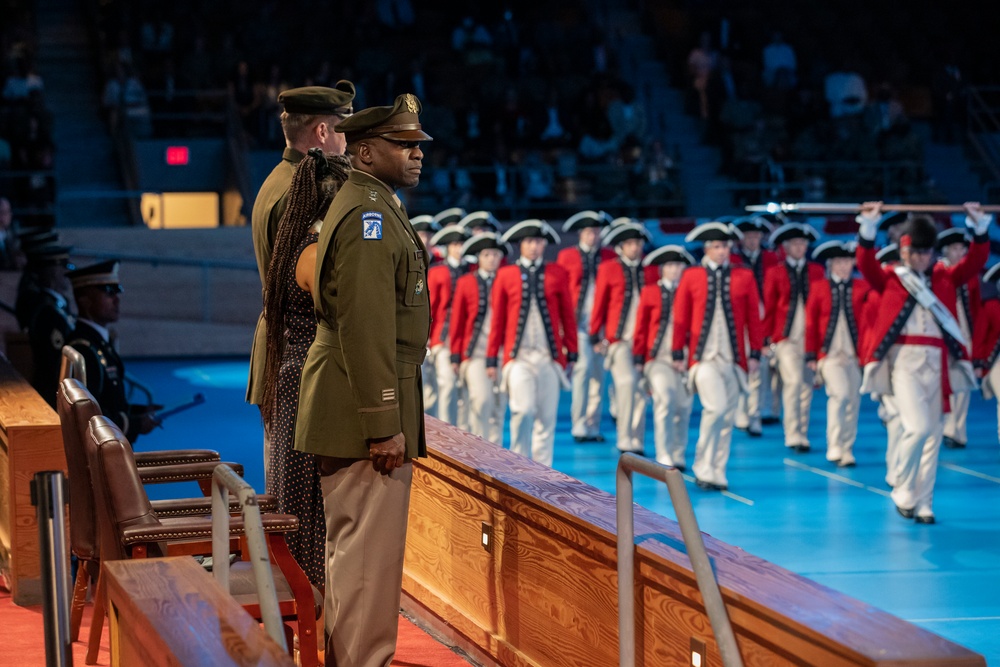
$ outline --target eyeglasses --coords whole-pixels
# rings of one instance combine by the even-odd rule
[[[104,285],[97,286],[98,290],[108,295],[116,295],[121,294],[123,290],[120,285],[112,284],[106,284]]]
[[[419,147],[421,142],[417,141],[403,141],[395,140],[384,137],[378,137],[385,141],[398,147],[405,150],[411,150]]]

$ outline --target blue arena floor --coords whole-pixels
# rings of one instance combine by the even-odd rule
[[[990,664],[1000,664],[1000,450],[995,403],[974,395],[969,420],[969,446],[963,450],[942,449],[934,503],[937,525],[919,526],[896,515],[884,481],[884,432],[871,401],[863,399],[855,469],[840,469],[825,461],[825,397],[819,391],[813,403],[810,430],[812,451],[803,455],[784,448],[780,425],[765,426],[764,437],[755,439],[737,431],[728,468],[729,493],[705,492],[688,484],[701,530],[717,538],[914,623],[983,654]],[[247,481],[263,491],[262,433],[257,409],[243,402],[247,369],[246,359],[131,361],[128,372],[153,390],[156,401],[169,407],[189,401],[195,393],[204,393],[206,403],[168,419],[162,429],[140,439],[138,451],[175,447],[210,447],[245,465]],[[554,468],[613,494],[617,457],[612,419],[606,416],[602,429],[609,442],[576,444],[569,434],[569,394],[564,392],[560,405],[560,425],[565,425],[556,436]],[[636,499],[641,505],[674,519],[665,486],[637,476]],[[689,464],[692,458],[700,411],[696,402],[689,446]],[[175,495],[179,492],[166,486],[149,489],[154,499]],[[646,452],[653,453],[651,414],[647,425]]]

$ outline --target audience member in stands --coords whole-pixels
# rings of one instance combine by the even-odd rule
[[[7,77],[0,97],[9,102],[21,102],[26,101],[32,91],[42,91],[44,87],[43,80],[33,69],[27,57],[22,56],[15,61],[13,73]]]
[[[430,321],[426,275],[428,257],[394,191],[418,185],[423,154],[419,143],[430,139],[419,123],[420,102],[411,94],[403,94],[389,107],[370,107],[341,122],[336,129],[343,132],[354,169],[332,203],[319,237],[314,301],[319,322],[316,337],[303,367],[295,439],[296,450],[318,455],[327,521],[327,581],[325,595],[325,622],[329,636],[325,659],[328,665],[389,665],[395,653],[413,459],[426,455],[420,365],[424,357]]]
[[[131,443],[135,443],[139,436],[150,432],[161,424],[154,413],[160,406],[131,404],[127,398],[125,365],[116,349],[109,326],[119,320],[121,287],[119,277],[119,260],[109,260],[71,271],[67,274],[71,283],[79,315],[69,344],[83,356],[86,367],[86,386],[96,399],[104,415],[118,425]]]
[[[316,333],[312,286],[314,279],[316,240],[329,204],[350,172],[350,161],[342,155],[324,155],[320,149],[311,149],[297,166],[287,194],[287,207],[279,223],[265,288],[264,309],[267,337],[263,400],[260,409],[271,444],[270,468],[266,474],[267,492],[276,496],[279,512],[299,517],[299,530],[286,537],[289,549],[312,583],[321,589],[324,585],[326,532],[322,490],[314,455],[294,450],[294,435],[297,413],[301,370]]]
[[[829,106],[829,118],[839,118],[858,114],[862,112],[868,102],[868,93],[866,83],[859,73],[850,69],[840,69],[827,75],[824,81],[825,98]]]
[[[261,278],[262,288],[266,289],[268,282],[267,276],[279,223],[288,205],[288,192],[296,167],[310,149],[319,147],[324,154],[341,155],[345,148],[344,136],[334,131],[335,127],[353,112],[354,85],[348,81],[339,81],[336,88],[308,87],[288,90],[280,94],[278,100],[284,108],[280,119],[287,143],[281,161],[264,181],[254,203],[251,222],[251,230],[258,270]],[[263,376],[266,356],[266,332],[265,317],[263,311],[257,323],[251,354],[246,401],[261,406],[264,392]],[[264,450],[265,472],[270,469],[270,443],[266,427],[264,433]]]
[[[709,119],[709,112],[708,87],[710,78],[718,63],[719,55],[713,46],[710,33],[704,32],[700,35],[698,45],[689,54],[687,60],[687,69],[692,88],[696,96],[699,114],[702,119]]]
[[[785,41],[781,31],[775,31],[768,45],[763,49],[762,58],[763,64],[762,79],[765,86],[774,86],[780,84],[794,87],[797,81],[797,70],[798,66],[795,50]]]
[[[152,130],[149,103],[145,89],[134,69],[130,66],[118,62],[115,67],[114,76],[107,79],[102,95],[102,105],[112,130],[116,130],[123,121],[127,120],[129,129],[136,137],[148,137]]]
[[[14,222],[11,201],[5,197],[0,196],[0,270],[13,270],[19,268],[18,259],[19,246],[17,240],[18,229]]]
[[[59,376],[63,346],[69,342],[76,323],[71,311],[68,298],[72,289],[67,274],[69,254],[69,248],[64,246],[45,246],[32,249],[32,261],[39,265],[37,288],[37,297],[33,302],[27,325],[27,333],[32,354],[33,366],[32,387],[54,408]]]

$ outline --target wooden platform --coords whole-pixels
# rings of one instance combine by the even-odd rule
[[[615,508],[613,496],[428,417],[429,456],[415,465],[404,582],[405,601],[410,610],[432,621],[456,641],[485,660],[504,665],[613,665],[618,663]],[[899,666],[986,665],[980,655],[893,616],[706,536],[707,545],[746,665]],[[691,638],[706,642],[708,665],[722,664],[676,523],[636,506],[637,665],[690,665]],[[491,533],[491,542],[484,548],[484,532]]]
[[[9,578],[14,602],[19,605],[37,604],[41,601],[40,556],[38,528],[35,508],[31,505],[30,484],[36,472],[54,470],[67,471],[58,415],[15,370],[5,357],[0,356],[0,566]]]

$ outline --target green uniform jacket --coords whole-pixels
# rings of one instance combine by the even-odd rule
[[[301,376],[295,444],[297,450],[339,458],[369,458],[368,440],[405,434],[407,460],[426,454],[420,367],[425,355],[430,323],[428,292],[426,284],[427,252],[387,185],[362,171],[353,171],[331,204],[319,236],[314,299],[318,320],[317,336],[309,350]]]
[[[295,149],[285,147],[281,161],[272,171],[262,185],[255,200],[251,218],[252,236],[257,264],[262,284],[262,291],[266,287],[267,275],[279,222],[287,207],[287,195],[297,164],[304,158],[304,154]],[[246,402],[258,405],[263,401],[263,376],[266,360],[266,331],[263,311],[257,323],[252,344]]]

